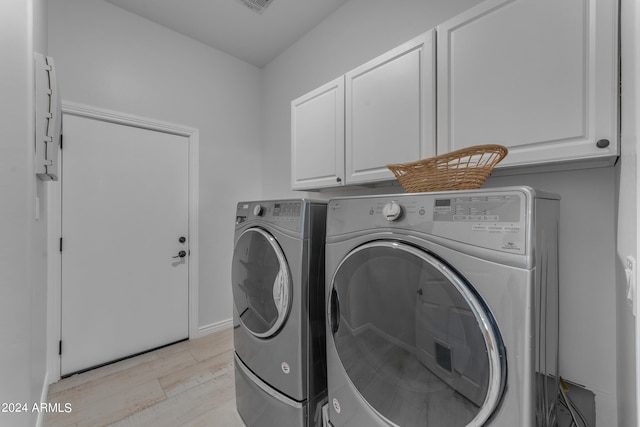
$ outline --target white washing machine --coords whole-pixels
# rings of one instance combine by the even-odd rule
[[[241,202],[237,205],[232,273],[236,400],[237,409],[246,426],[275,427],[289,426],[304,427],[320,427],[322,420],[322,407],[326,402],[326,366],[324,300],[324,244],[326,220],[326,202],[295,199],[252,202]]]
[[[393,195],[334,199],[329,202],[327,220],[326,273],[328,393],[329,424],[335,427],[416,426],[497,426],[506,427],[553,426],[556,420],[558,349],[558,282],[557,239],[559,196],[524,187],[499,189]]]

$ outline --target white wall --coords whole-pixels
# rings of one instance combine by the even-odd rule
[[[46,29],[42,17],[46,12],[46,4],[41,0],[5,0],[0,5],[0,50],[3,54],[3,65],[0,69],[0,127],[2,134],[0,141],[0,217],[2,221],[0,253],[0,329],[3,342],[0,353],[0,402],[24,402],[29,405],[27,413],[17,414],[0,413],[0,425],[24,426],[36,424],[37,413],[31,412],[31,405],[40,401],[46,382],[46,242],[46,183],[36,180],[33,165],[33,48],[46,51]],[[41,202],[37,210],[37,197]]]
[[[616,266],[618,275],[617,288],[617,299],[618,307],[617,316],[618,344],[617,363],[618,369],[619,425],[624,426],[636,425],[638,400],[636,385],[637,372],[636,359],[635,324],[636,320],[633,316],[626,297],[626,283],[624,271],[626,255],[632,255],[638,261],[638,237],[637,156],[639,140],[638,133],[640,122],[640,85],[638,79],[640,71],[640,6],[636,0],[621,0],[621,53],[622,57],[621,70],[622,91],[621,120],[621,144],[622,156],[617,169],[618,179],[617,255]]]
[[[616,327],[617,297],[620,284],[616,279],[616,168],[604,168],[552,173],[490,178],[485,186],[528,185],[559,193],[562,197],[560,225],[561,332],[561,374],[569,380],[584,385],[596,393],[597,425],[618,425],[616,356],[617,352]],[[435,26],[440,22],[480,2],[465,0],[444,2],[436,0],[425,1],[407,0],[390,2],[382,0],[350,0],[344,5],[272,62],[265,69],[265,135],[263,157],[263,197],[268,198],[289,197],[293,195],[326,198],[336,195],[351,195],[397,191],[398,187],[372,190],[344,190],[332,193],[303,193],[290,191],[290,101],[397,45]]]
[[[205,327],[232,317],[230,269],[235,207],[238,200],[260,198],[261,158],[260,152],[261,80],[260,70],[246,63],[123,10],[101,0],[56,0],[49,2],[49,53],[55,60],[58,70],[60,89],[64,100],[192,127],[200,129],[200,210],[200,251],[199,326]]]

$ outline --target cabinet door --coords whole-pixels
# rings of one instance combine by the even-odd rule
[[[434,32],[430,31],[392,50],[346,74],[346,139],[345,143],[346,177],[347,184],[370,182],[393,179],[393,174],[386,168],[386,164],[413,161],[434,155],[435,149],[435,96]]]
[[[438,151],[442,153],[477,144],[496,143],[509,147],[510,151],[499,167],[555,163],[568,167],[564,162],[589,159],[594,163],[612,164],[618,154],[617,128],[617,6],[615,0],[488,0],[439,26],[437,48],[438,62]],[[600,147],[597,142],[603,139],[610,141],[608,146]]]
[[[292,169],[292,188],[297,190],[325,188],[344,185],[344,77],[342,76],[292,101],[291,111],[292,141],[291,163]]]

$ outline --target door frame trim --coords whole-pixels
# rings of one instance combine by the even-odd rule
[[[182,136],[188,138],[189,161],[188,194],[188,222],[190,249],[188,277],[188,331],[190,340],[198,336],[199,247],[199,129],[158,120],[62,100],[62,114],[71,115]],[[59,249],[59,240],[61,236],[61,211],[62,207],[60,185],[61,181],[55,181],[54,185],[48,186],[47,199],[47,244],[48,260],[47,272],[48,290],[47,305],[48,309],[47,324],[47,369],[49,384],[60,380],[60,357],[58,350],[58,344],[61,338],[61,253]]]

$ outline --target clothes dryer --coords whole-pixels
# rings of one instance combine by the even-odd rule
[[[326,266],[328,396],[329,424],[335,427],[416,426],[493,426],[508,427],[553,426],[556,418],[558,351],[558,282],[557,239],[559,196],[525,187],[332,199],[328,204]]]
[[[321,425],[322,406],[326,401],[326,367],[324,301],[324,244],[326,220],[326,202],[296,199],[252,202],[241,202],[237,205],[232,266],[233,313],[236,396],[237,410],[247,426],[276,427],[288,426],[317,427]]]

